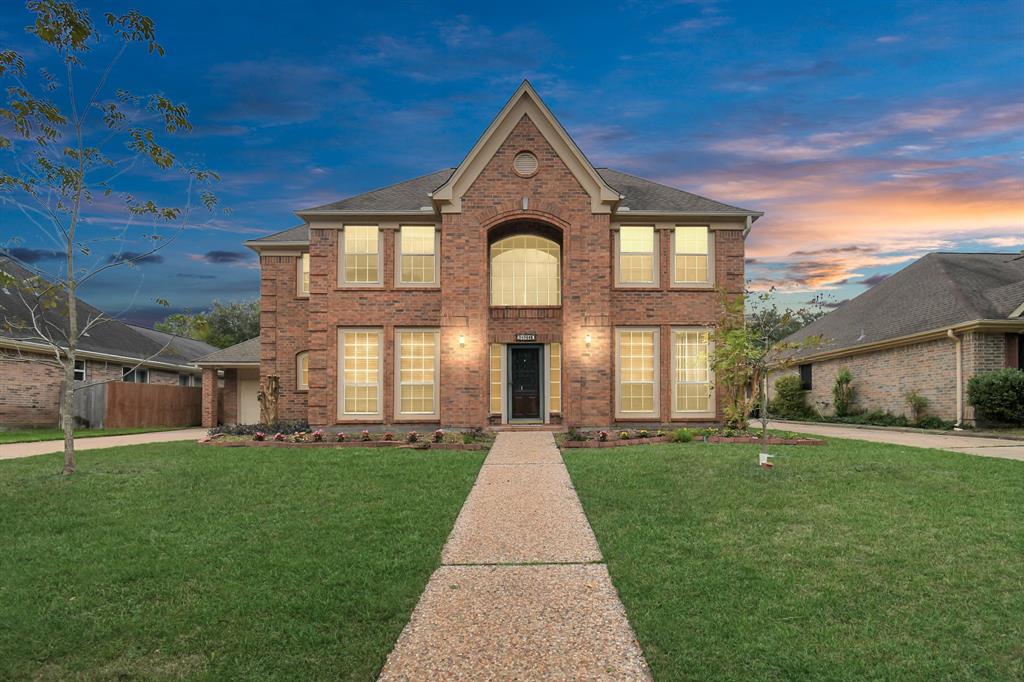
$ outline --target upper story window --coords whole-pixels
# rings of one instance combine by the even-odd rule
[[[87,377],[86,368],[86,362],[83,360],[76,360],[74,366],[74,381],[85,381]]]
[[[297,288],[298,286],[297,294],[300,296],[309,296],[310,290],[310,257],[309,253],[303,253],[297,260]]]
[[[491,306],[557,306],[561,304],[560,277],[560,245],[553,241],[536,235],[514,235],[494,242],[490,248],[491,288]]]
[[[624,226],[620,226],[618,238],[617,284],[629,286],[653,286],[656,282],[656,253],[655,230],[653,226]]]
[[[437,283],[437,233],[433,225],[404,225],[400,227],[399,240],[399,276],[398,285],[433,285]]]
[[[676,226],[674,231],[673,262],[673,284],[680,285],[707,285],[711,283],[713,272],[711,261],[711,253],[708,226]]]
[[[342,231],[340,267],[340,282],[345,285],[378,285],[382,283],[381,274],[382,269],[381,264],[380,233],[377,225],[345,225]]]

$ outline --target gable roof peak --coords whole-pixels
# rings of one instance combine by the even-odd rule
[[[604,180],[540,97],[529,81],[525,78],[505,105],[498,113],[450,177],[433,192],[431,198],[443,213],[461,213],[461,198],[521,119],[525,116],[533,123],[591,197],[592,210],[596,213],[610,213],[622,196]]]

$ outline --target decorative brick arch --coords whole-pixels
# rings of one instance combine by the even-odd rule
[[[501,227],[507,223],[522,222],[537,222],[545,224],[564,234],[570,227],[570,223],[552,213],[534,209],[512,209],[498,213],[484,221],[481,227],[489,234],[493,229]]]

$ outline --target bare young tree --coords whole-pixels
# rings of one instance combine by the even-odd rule
[[[164,49],[156,41],[154,21],[136,11],[104,15],[105,32],[94,24],[88,12],[67,1],[29,0],[25,5],[35,20],[26,31],[37,39],[50,60],[31,72],[21,52],[0,48],[0,78],[7,80],[6,101],[0,109],[0,201],[16,210],[27,225],[52,244],[61,265],[52,274],[30,264],[31,275],[18,278],[0,272],[0,286],[16,290],[24,308],[7,321],[30,348],[38,347],[42,353],[20,353],[21,360],[56,364],[64,374],[60,411],[64,442],[64,474],[75,472],[73,405],[75,364],[81,338],[110,318],[89,307],[81,318],[76,292],[83,285],[115,267],[134,267],[171,243],[190,224],[194,201],[212,212],[218,200],[208,187],[219,178],[214,172],[180,161],[161,137],[191,131],[188,108],[158,93],[136,94],[120,88],[110,92],[109,82],[120,60],[133,49],[163,57]],[[131,190],[130,180],[154,172],[179,176],[186,197],[181,205],[165,205]],[[89,219],[112,209],[124,219],[118,230],[103,236],[88,233]],[[86,69],[86,60],[98,45],[114,53],[97,69]],[[100,242],[115,242],[114,253],[100,257],[94,247]],[[143,246],[129,250],[126,245],[135,242]],[[52,72],[44,64],[59,64]]]

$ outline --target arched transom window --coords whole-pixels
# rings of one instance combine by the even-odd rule
[[[560,306],[560,246],[554,241],[535,235],[515,235],[498,240],[491,245],[490,252],[491,284],[491,306]]]

